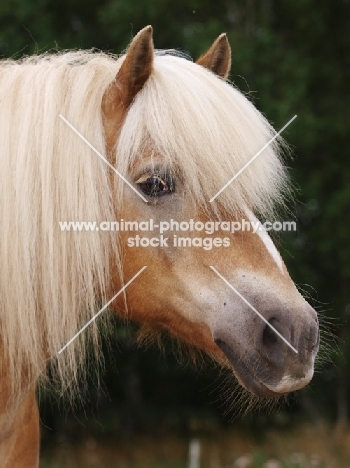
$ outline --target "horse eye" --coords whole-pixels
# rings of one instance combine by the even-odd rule
[[[168,179],[164,177],[160,177],[159,175],[154,175],[149,177],[142,181],[137,183],[143,192],[147,195],[152,197],[156,197],[164,195],[173,193],[174,189],[174,185],[170,178]]]

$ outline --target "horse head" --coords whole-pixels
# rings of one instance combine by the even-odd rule
[[[194,218],[201,226],[213,221],[258,222],[253,212],[271,212],[271,206],[287,186],[277,147],[272,145],[213,202],[209,201],[211,196],[258,151],[273,133],[265,120],[245,97],[226,81],[230,69],[231,53],[226,35],[221,35],[206,53],[193,63],[181,57],[154,52],[151,29],[150,25],[138,33],[131,43],[114,80],[103,95],[102,108],[107,153],[111,163],[123,172],[144,200],[127,187],[114,184],[117,219],[153,220],[154,225],[164,227],[162,245],[143,247],[128,246],[129,232],[120,232],[122,266],[126,279],[146,264],[147,268],[127,289],[128,316],[137,321],[165,328],[188,343],[209,354],[226,367],[230,367],[240,383],[253,394],[262,397],[275,397],[301,388],[310,382],[319,343],[317,314],[297,290],[279,253],[265,230],[216,233],[225,236],[225,242],[217,241],[217,245],[203,250],[204,240],[208,235],[204,230],[190,230],[184,234],[191,247],[181,248],[174,240],[174,233],[169,227]],[[118,301],[115,309],[121,314],[124,302]],[[115,279],[114,289],[120,288],[120,279]],[[157,234],[147,233],[150,238]]]

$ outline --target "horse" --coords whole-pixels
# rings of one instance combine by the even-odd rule
[[[37,382],[47,383],[48,368],[63,391],[78,389],[83,380],[87,349],[99,358],[102,329],[107,326],[110,314],[106,311],[95,320],[96,313],[104,304],[119,316],[139,323],[148,330],[163,328],[190,346],[208,355],[231,373],[248,392],[264,399],[273,399],[304,387],[311,380],[319,344],[318,315],[297,290],[278,251],[265,230],[224,232],[226,238],[205,249],[207,233],[199,228],[185,232],[191,246],[181,247],[164,237],[161,244],[129,246],[130,234],[127,230],[61,230],[59,222],[151,221],[157,226],[178,225],[187,220],[195,220],[195,228],[211,223],[234,222],[274,216],[290,194],[290,184],[283,161],[285,145],[268,122],[246,97],[227,80],[231,64],[231,49],[225,34],[220,35],[211,46],[195,63],[179,52],[154,50],[152,26],[147,26],[134,37],[124,55],[116,56],[98,51],[75,51],[47,53],[18,60],[2,60],[0,68],[0,126],[1,130],[0,215],[2,222],[0,250],[0,353],[1,357],[0,408],[0,463],[2,467],[37,467],[39,462],[39,418],[36,396]],[[214,195],[240,170],[240,175],[213,200]],[[264,152],[250,163],[251,158],[265,145]]]

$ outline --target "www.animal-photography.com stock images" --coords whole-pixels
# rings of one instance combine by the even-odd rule
[[[350,468],[350,250],[349,237],[350,187],[349,140],[350,118],[350,0],[177,0],[61,0],[1,0],[0,13],[0,468]]]

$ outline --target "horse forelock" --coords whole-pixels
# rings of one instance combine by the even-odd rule
[[[114,156],[114,161],[121,173],[128,173],[143,156],[146,152],[159,155],[170,172],[180,176],[185,184],[186,192],[200,209],[207,206],[210,199],[273,137],[274,131],[265,118],[255,108],[248,99],[233,86],[202,67],[180,56],[167,53],[161,53],[155,56],[154,70],[148,81],[136,97],[125,118]],[[267,216],[272,216],[276,206],[283,203],[285,195],[289,196],[288,180],[282,161],[282,155],[287,146],[282,139],[278,137],[278,143],[274,142],[253,162],[240,175],[220,196],[211,206],[217,205],[220,211],[232,215],[243,210],[247,206],[257,213]]]

